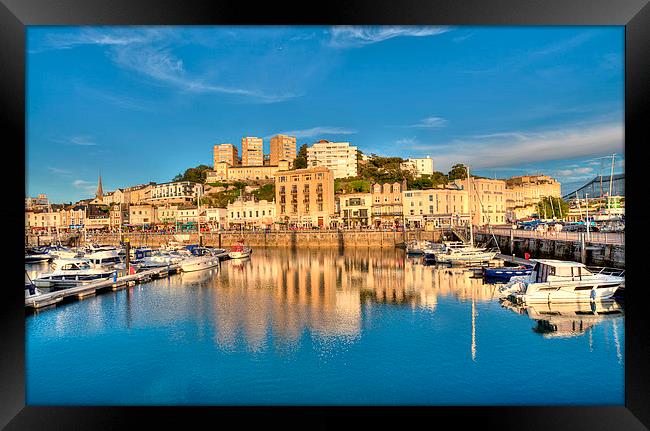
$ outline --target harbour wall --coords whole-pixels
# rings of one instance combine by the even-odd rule
[[[516,238],[511,242],[511,236],[495,235],[502,253],[524,258],[524,253],[529,253],[532,258],[542,258],[566,260],[585,263],[586,265],[603,266],[625,268],[625,250],[624,245],[614,244],[601,244],[585,242],[584,248],[581,241],[569,241],[547,238]],[[475,240],[484,243],[490,240],[494,242],[491,234],[475,234]]]
[[[203,245],[217,247],[229,247],[238,243],[243,237],[246,244],[253,247],[312,248],[344,248],[348,247],[361,248],[391,248],[403,246],[404,242],[416,239],[434,241],[441,241],[443,230],[426,231],[422,230],[402,232],[392,231],[316,231],[256,231],[209,233],[202,234]],[[124,233],[122,239],[119,233],[102,233],[88,234],[87,239],[93,243],[118,245],[121,240],[128,238],[132,246],[145,246],[156,247],[167,244],[171,241],[178,241],[187,244],[195,244],[199,242],[198,233],[184,234],[165,234],[136,232],[138,233]],[[37,238],[29,235],[26,242],[31,246],[47,244],[52,240],[48,238]],[[61,239],[64,244],[76,245],[79,240],[79,236],[69,236]]]

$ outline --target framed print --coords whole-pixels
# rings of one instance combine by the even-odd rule
[[[641,195],[650,9],[645,1],[626,1],[617,5],[595,2],[366,2],[321,5],[318,14],[281,5],[187,2],[2,2],[0,17],[2,109],[7,149],[20,148],[23,166],[8,157],[9,179],[24,175],[24,187],[10,187],[9,223],[24,221],[24,229],[6,228],[11,277],[5,290],[2,425],[9,429],[129,427],[139,420],[179,424],[195,419],[247,421],[340,424],[342,420],[374,424],[445,420],[510,429],[648,429],[648,337],[644,305]],[[16,285],[21,264],[25,285],[22,296]],[[16,262],[20,246],[26,251],[23,263]]]

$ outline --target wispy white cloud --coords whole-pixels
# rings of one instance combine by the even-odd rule
[[[405,127],[418,128],[440,128],[445,127],[448,122],[447,120],[441,117],[434,116],[423,119],[417,123]]]
[[[584,126],[575,126],[539,131],[520,131],[478,135],[457,139],[444,144],[428,145],[419,144],[412,147],[414,151],[437,154],[437,165],[444,169],[458,162],[467,163],[476,168],[485,168],[506,167],[555,160],[572,159],[616,152],[622,152],[624,140],[624,131],[622,123],[615,122],[603,124],[592,124]]]
[[[343,48],[358,47],[379,42],[396,37],[421,37],[438,35],[450,31],[451,27],[433,26],[333,26],[330,32],[329,46]]]
[[[557,171],[557,175],[565,177],[569,176],[573,176],[580,175],[578,176],[587,175],[591,176],[594,172],[593,168],[589,167],[582,167],[580,168],[562,169]]]
[[[298,130],[286,131],[280,133],[286,135],[293,136],[297,138],[305,138],[321,136],[328,135],[346,135],[355,134],[358,132],[355,130],[346,128],[338,127],[318,126],[313,128]],[[270,135],[264,139],[269,138],[274,135]]]
[[[69,139],[69,143],[74,145],[83,146],[95,146],[99,145],[90,137],[86,136],[77,136]]]
[[[112,49],[112,59],[117,65],[125,69],[139,73],[148,78],[153,78],[160,84],[169,85],[183,91],[198,93],[217,93],[252,97],[267,103],[279,102],[297,97],[299,94],[286,93],[282,94],[274,94],[243,88],[219,85],[207,82],[198,77],[192,76],[185,69],[183,60],[176,57],[169,48],[157,46],[126,46]]]
[[[53,173],[56,174],[57,174],[65,176],[70,175],[73,173],[70,171],[65,169],[61,169],[56,167],[48,167],[48,170]]]
[[[410,146],[414,145],[418,143],[418,140],[414,138],[402,138],[395,141],[396,146],[397,145],[406,146]]]
[[[72,182],[72,186],[78,189],[82,190],[87,193],[92,193],[96,191],[97,185],[91,182],[79,179],[77,179]]]

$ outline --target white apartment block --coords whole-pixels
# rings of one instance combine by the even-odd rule
[[[408,165],[411,166],[414,171],[414,173],[417,177],[421,177],[423,175],[432,175],[434,171],[434,165],[433,160],[428,156],[424,158],[408,158]]]
[[[172,182],[154,185],[151,190],[151,194],[148,202],[153,204],[174,203],[191,203],[197,198],[198,194],[203,192],[203,186],[200,184],[187,181],[183,181],[181,182]]]
[[[308,167],[322,166],[327,168],[332,171],[334,178],[340,178],[353,177],[357,176],[357,147],[350,146],[349,142],[332,142],[325,140],[321,140],[307,148]]]

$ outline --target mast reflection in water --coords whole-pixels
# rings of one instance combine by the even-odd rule
[[[420,259],[406,258],[402,250],[256,250],[250,259],[222,262],[221,269],[188,273],[40,311],[26,317],[27,355],[27,404],[139,404],[412,404],[425,405],[624,404],[623,309],[619,303],[601,305],[594,311],[588,305],[520,308],[497,299],[495,285],[488,285],[468,271],[424,265]]]

